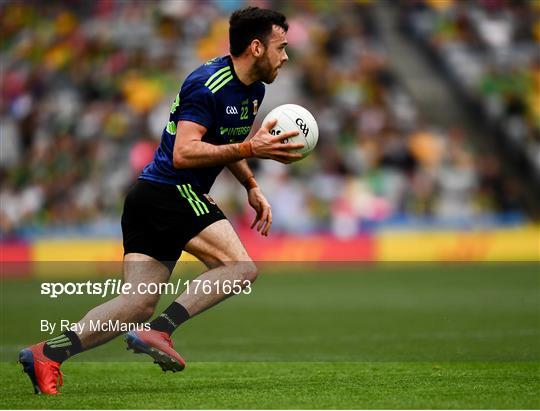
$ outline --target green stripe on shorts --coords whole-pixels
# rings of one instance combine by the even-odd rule
[[[183,192],[183,186],[177,185],[177,188],[182,196],[184,198],[189,202],[196,215],[196,216],[200,216],[200,212],[198,208],[195,204],[194,201]]]
[[[198,196],[193,190],[191,186],[191,184],[187,184],[189,191],[193,196],[198,205],[204,210],[201,210],[202,214],[206,214],[209,213],[209,210],[207,206]]]
[[[194,191],[191,186],[191,184],[185,184],[181,185],[176,185],[180,193],[190,204],[196,215],[197,216],[208,214],[209,210],[207,206],[198,196]]]

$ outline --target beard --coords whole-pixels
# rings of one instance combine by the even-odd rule
[[[277,76],[277,71],[272,66],[268,57],[267,52],[265,52],[263,56],[254,63],[253,68],[253,72],[255,77],[267,84],[269,84],[273,82]]]

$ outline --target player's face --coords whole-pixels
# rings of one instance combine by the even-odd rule
[[[255,62],[255,68],[260,79],[264,82],[268,84],[272,83],[277,76],[278,72],[281,67],[288,59],[285,49],[287,45],[286,32],[281,27],[274,25],[271,35],[268,40],[268,43],[262,56]]]

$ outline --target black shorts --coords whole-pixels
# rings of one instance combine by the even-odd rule
[[[205,228],[215,222],[226,218],[224,214],[208,195],[200,192],[189,184],[175,185],[162,184],[139,179],[128,193],[125,200],[121,223],[123,236],[124,255],[130,253],[139,253],[147,255],[162,262],[172,271],[186,244],[190,240]]]

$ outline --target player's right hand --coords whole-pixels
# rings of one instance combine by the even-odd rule
[[[301,153],[290,153],[291,150],[299,149],[304,147],[304,143],[283,143],[283,140],[297,136],[299,132],[298,130],[282,133],[278,135],[274,135],[270,134],[270,130],[276,125],[277,119],[267,121],[250,140],[253,154],[254,157],[266,159],[272,159],[287,164],[296,159],[302,158]]]

